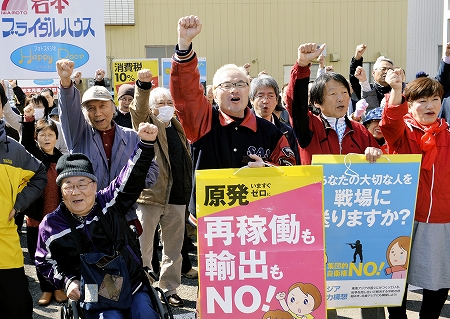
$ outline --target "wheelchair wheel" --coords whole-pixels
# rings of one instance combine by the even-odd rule
[[[161,319],[173,319],[173,314],[169,304],[168,304],[164,294],[162,290],[158,287],[150,286],[149,293],[150,298],[154,309],[157,313]],[[164,309],[163,303],[160,298],[160,295],[163,300],[165,300],[164,305],[165,303],[166,309]]]
[[[71,309],[67,306],[69,305],[64,304],[60,309],[60,318],[63,319],[72,319]]]
[[[81,312],[78,305],[78,302],[69,299],[66,304],[63,305],[60,310],[60,318],[63,319],[83,319],[84,317]]]

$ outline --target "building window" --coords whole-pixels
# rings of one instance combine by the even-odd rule
[[[174,52],[174,45],[160,45],[158,46],[145,46],[146,54],[146,58],[157,58],[158,60],[158,65],[160,66],[162,65],[161,58],[171,58]],[[159,69],[159,74],[161,77],[161,66]]]
[[[104,7],[105,25],[135,25],[135,17],[134,0],[104,0]]]
[[[374,63],[375,62],[363,62],[363,67],[366,73],[367,79],[369,83],[372,83],[373,79],[372,71]]]

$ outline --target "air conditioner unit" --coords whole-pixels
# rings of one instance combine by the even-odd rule
[[[340,61],[340,54],[338,53],[330,53],[330,61],[332,62],[336,62]]]

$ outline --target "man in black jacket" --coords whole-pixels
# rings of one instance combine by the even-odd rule
[[[370,109],[380,106],[381,101],[384,97],[385,94],[390,92],[391,88],[385,80],[386,75],[388,71],[394,69],[394,65],[392,60],[384,56],[377,57],[378,58],[373,66],[372,74],[373,78],[373,82],[369,84],[368,82],[364,83],[360,83],[359,79],[355,75],[357,68],[363,66],[363,55],[367,47],[365,44],[361,44],[356,47],[354,58],[352,57],[350,65],[350,82],[355,94],[356,94],[358,100],[365,97],[364,92],[375,94],[379,103],[376,105],[370,105]]]
[[[257,116],[267,120],[273,124],[285,135],[294,154],[296,163],[298,165],[300,164],[299,145],[295,134],[292,128],[287,124],[282,122],[274,113],[274,111],[278,103],[279,93],[279,88],[277,83],[273,77],[261,73],[258,77],[254,78],[250,84],[249,98],[254,111]]]

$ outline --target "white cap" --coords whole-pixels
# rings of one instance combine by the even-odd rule
[[[84,92],[82,99],[82,105],[89,101],[94,100],[109,101],[109,100],[113,101],[112,95],[110,93],[105,87],[101,86],[93,86]]]

